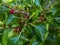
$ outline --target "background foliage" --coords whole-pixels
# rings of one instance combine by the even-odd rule
[[[60,3],[59,5],[60,1],[60,0],[0,0],[0,45],[60,45]]]

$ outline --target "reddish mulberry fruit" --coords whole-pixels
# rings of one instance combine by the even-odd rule
[[[21,28],[19,27],[15,27],[14,30],[16,32],[21,32]]]
[[[11,9],[9,13],[12,14],[14,14],[15,10],[13,9]]]

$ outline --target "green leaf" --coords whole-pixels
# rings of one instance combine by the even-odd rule
[[[37,15],[38,16],[37,14],[38,12],[38,10],[34,12],[33,12],[29,19],[30,20],[31,18],[35,18],[33,17]]]
[[[16,20],[20,18],[17,18],[13,15],[9,15],[9,17],[7,18],[5,22],[6,22],[6,25],[12,24],[16,24],[15,23],[18,21]]]
[[[14,19],[13,17],[12,19],[13,15],[9,15],[8,20],[7,18],[6,23],[7,25],[11,23]]]
[[[39,0],[35,0],[35,4],[38,6],[40,6],[40,4]]]
[[[8,41],[8,34],[9,30],[7,29],[5,29],[5,31],[3,33],[2,41],[3,45],[7,45]]]
[[[37,12],[33,12],[29,19],[33,18],[36,13]]]
[[[31,38],[29,45],[39,45],[40,41],[39,39],[38,41],[38,38],[35,34],[33,38],[32,36],[32,40]]]
[[[60,23],[60,17],[53,18],[56,20],[56,22]]]
[[[24,41],[20,38],[19,40],[18,36],[16,37],[14,37],[10,38],[10,45],[12,44],[13,45],[23,45],[24,43]],[[17,42],[17,40],[18,40],[18,41]]]
[[[12,0],[2,0],[3,2],[8,3],[14,1]]]
[[[2,45],[1,42],[0,45]]]
[[[60,20],[60,17],[56,17],[58,18],[53,18],[56,20]]]
[[[9,38],[14,36],[15,34],[13,30],[11,30],[10,32],[9,30],[8,36]]]
[[[47,27],[46,25],[40,25],[42,24],[35,26],[37,25],[30,24],[35,27],[36,33],[38,34],[42,41],[46,40],[48,33],[48,26],[47,28],[48,24],[47,23]]]

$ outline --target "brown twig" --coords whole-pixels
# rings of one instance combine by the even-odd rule
[[[25,12],[19,11],[14,9],[15,10],[15,13],[17,13],[25,15],[29,15],[30,14]],[[13,8],[10,7],[5,3],[3,1],[2,6],[4,6],[10,9],[13,9]]]
[[[4,6],[10,9],[12,9],[12,8],[8,6],[5,2],[2,2],[2,6]]]

